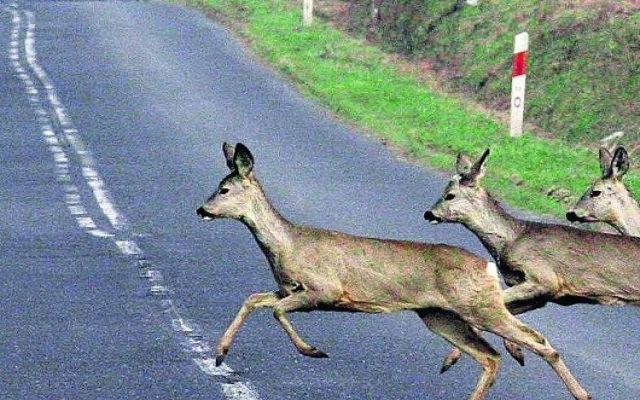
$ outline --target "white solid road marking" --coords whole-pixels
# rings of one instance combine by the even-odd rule
[[[202,372],[208,375],[232,378],[234,371],[227,365],[215,366],[215,358],[210,356],[212,348],[198,331],[194,324],[187,322],[178,311],[170,297],[173,291],[164,284],[164,279],[160,271],[149,269],[154,265],[143,258],[144,252],[132,238],[127,219],[117,210],[111,195],[99,173],[90,151],[81,139],[66,111],[44,69],[38,64],[35,46],[35,17],[32,11],[18,10],[18,3],[14,2],[3,9],[12,15],[12,28],[8,56],[19,80],[23,83],[25,91],[39,123],[43,139],[53,158],[57,181],[63,182],[65,204],[79,227],[92,236],[111,239],[120,252],[134,261],[145,271],[140,275],[147,279],[150,285],[148,289],[151,294],[162,297],[161,303],[167,313],[172,316],[171,323],[175,331],[179,333],[181,341],[193,355],[192,359]],[[79,170],[85,184],[89,187],[98,206],[108,221],[109,227],[117,233],[108,232],[97,227],[94,219],[88,214],[79,189],[69,166]],[[225,398],[233,400],[257,400],[261,398],[249,382],[220,383]],[[23,34],[24,57],[30,70],[25,69],[20,61],[20,39],[23,28],[22,14],[27,17],[26,29]],[[65,150],[70,147],[79,161],[79,166],[74,163]],[[44,93],[40,92],[35,81],[44,89]],[[46,112],[47,106],[54,112]],[[46,102],[41,98],[46,94]]]

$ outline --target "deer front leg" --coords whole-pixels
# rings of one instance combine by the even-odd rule
[[[280,300],[277,304],[273,306],[273,314],[276,319],[281,325],[299,352],[304,355],[315,358],[328,358],[328,355],[315,347],[308,344],[299,336],[286,316],[286,312],[306,311],[316,307],[317,301],[313,300],[309,292],[303,291],[301,292],[296,292]]]
[[[541,308],[548,302],[549,290],[547,287],[536,282],[527,281],[519,285],[508,288],[503,291],[503,295],[504,303],[511,313],[515,315]]]
[[[503,291],[504,303],[511,313],[515,315],[541,308],[548,302],[548,290],[546,287],[534,282],[525,282],[525,283],[509,288]],[[504,339],[504,346],[511,356],[523,366],[525,362],[523,349],[515,343]]]
[[[253,294],[246,299],[239,311],[219,341],[217,347],[216,366],[219,366],[224,360],[233,341],[235,336],[246,319],[253,311],[259,308],[272,307],[280,300],[280,296],[274,292],[267,292],[265,293],[257,293]]]
[[[519,285],[511,287],[503,291],[504,302],[511,313],[515,315],[543,307],[549,301],[544,297],[548,292],[547,288],[537,283],[531,282],[525,282]],[[525,363],[524,353],[521,347],[516,344],[504,339],[503,343],[509,354],[523,367]]]
[[[548,292],[548,288],[533,282],[525,282],[525,283],[509,288],[503,291],[504,302],[511,313],[515,315],[534,310],[542,307],[549,301],[545,296]],[[509,354],[523,367],[525,362],[524,352],[520,346],[508,340],[504,340],[503,343]]]

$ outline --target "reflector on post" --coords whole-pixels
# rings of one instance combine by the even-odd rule
[[[521,136],[523,129],[524,105],[525,96],[526,76],[528,54],[529,36],[526,31],[515,36],[514,47],[514,52],[512,70],[511,114],[510,127],[510,136],[517,137]]]

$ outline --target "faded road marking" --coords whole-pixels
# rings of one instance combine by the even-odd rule
[[[52,156],[56,178],[61,183],[64,190],[64,200],[69,212],[79,227],[92,236],[111,240],[119,251],[142,270],[141,277],[147,279],[149,293],[160,298],[164,312],[170,316],[171,325],[178,334],[182,345],[191,353],[194,362],[202,372],[210,376],[222,377],[233,380],[234,371],[226,365],[215,366],[215,358],[211,354],[212,348],[200,332],[199,327],[183,318],[170,296],[173,292],[165,283],[160,271],[153,269],[154,264],[144,258],[144,253],[135,240],[125,216],[119,212],[105,183],[99,173],[91,153],[74,126],[44,69],[38,64],[35,43],[35,16],[33,12],[18,9],[18,3],[14,2],[3,9],[11,15],[12,26],[8,56],[17,78],[22,82],[26,94],[40,127],[42,137]],[[222,392],[228,400],[256,400],[260,398],[249,382],[221,383]],[[105,230],[97,226],[95,216],[90,216],[80,189],[84,185],[89,188],[100,210],[109,223]],[[21,57],[29,67],[22,66]]]

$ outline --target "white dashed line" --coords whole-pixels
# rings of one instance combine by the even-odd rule
[[[139,255],[143,254],[142,250],[139,247],[136,242],[135,242],[131,240],[115,240],[115,243],[122,253],[126,255]]]
[[[70,214],[75,218],[77,225],[87,233],[95,237],[111,239],[121,253],[136,263],[142,270],[140,276],[147,279],[149,283],[148,291],[151,295],[160,297],[163,309],[170,317],[172,327],[178,333],[182,345],[192,354],[193,361],[204,374],[216,377],[233,378],[234,371],[225,364],[215,367],[215,358],[211,356],[212,349],[210,345],[203,337],[197,325],[182,318],[170,296],[174,293],[165,283],[160,271],[152,269],[153,264],[144,258],[144,252],[133,239],[127,220],[116,208],[111,195],[99,173],[91,153],[75,128],[44,69],[38,64],[35,43],[35,17],[33,12],[18,9],[18,3],[14,2],[3,9],[11,15],[12,26],[10,44],[7,55],[15,71],[17,77],[22,83],[40,127],[42,138],[52,156],[57,181],[62,182],[64,191],[64,200]],[[237,400],[259,400],[260,396],[249,382],[221,383],[222,391],[226,399]],[[99,228],[94,217],[90,215],[82,196],[79,186],[85,185],[90,190],[99,209],[108,222],[108,230]],[[23,56],[29,69],[21,64],[21,35],[23,39]],[[22,16],[26,17],[26,29],[24,20]]]
[[[228,399],[239,400],[253,399],[258,398],[258,393],[251,387],[247,383],[237,382],[239,383],[227,384],[222,384],[223,392]]]

